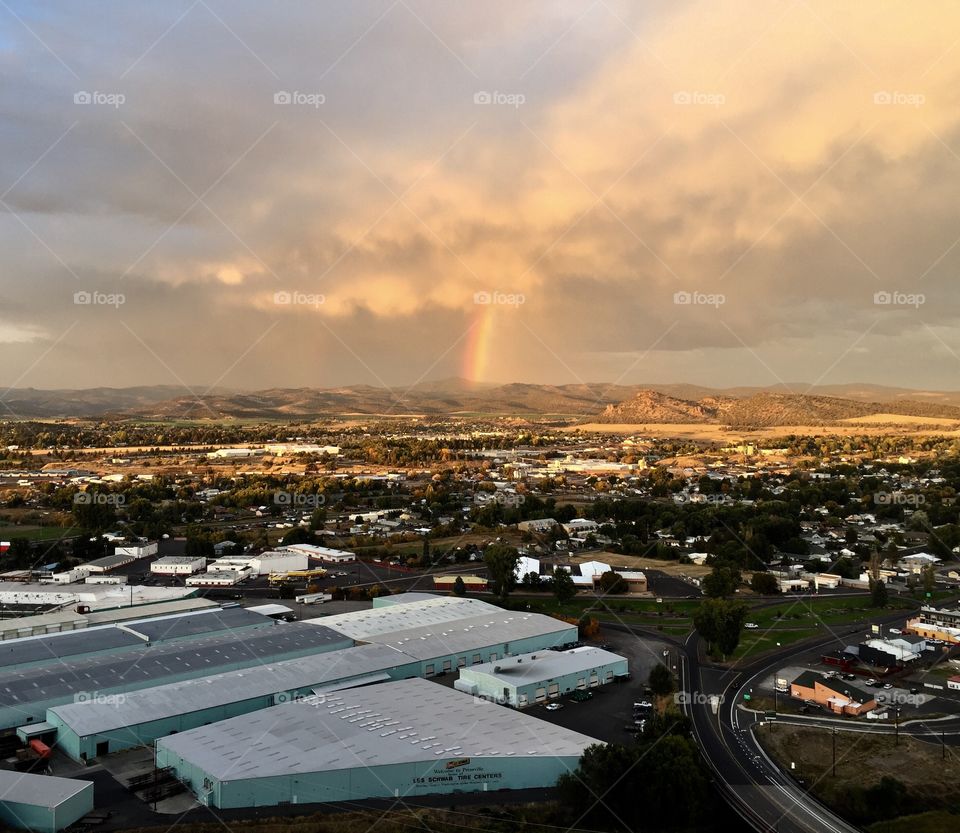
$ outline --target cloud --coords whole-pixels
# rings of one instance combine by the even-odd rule
[[[960,299],[952,288],[958,264],[956,186],[960,173],[958,58],[951,44],[959,12],[951,5],[795,3],[675,4],[500,2],[475,7],[411,1],[272,10],[269,16],[250,3],[142,8],[114,2],[97,21],[69,3],[16,7],[44,44],[15,23],[2,60],[9,81],[0,92],[7,127],[0,135],[0,192],[10,212],[0,215],[0,239],[9,255],[2,289],[17,300],[20,338],[0,338],[0,357],[11,382],[77,321],[81,322],[28,375],[35,386],[207,380],[229,385],[391,383],[458,373],[479,290],[524,294],[522,309],[494,309],[488,374],[498,380],[663,379],[734,383],[817,377],[913,383],[915,373],[901,359],[906,346],[941,358],[922,372],[924,385],[951,385]],[[78,309],[72,298],[77,289],[124,294],[123,307]],[[878,290],[925,296],[923,305],[874,303]],[[275,293],[300,292],[323,303],[276,304]],[[677,293],[722,297],[723,303],[676,303]]]

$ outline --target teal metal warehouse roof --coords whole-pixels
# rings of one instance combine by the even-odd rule
[[[579,757],[587,746],[599,742],[587,736],[487,702],[422,679],[410,679],[339,692],[267,709],[159,739],[156,745],[201,770],[210,778],[229,781],[408,763],[430,763],[452,758],[494,758]]]

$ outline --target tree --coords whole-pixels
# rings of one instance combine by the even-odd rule
[[[552,576],[552,591],[559,604],[564,604],[570,601],[577,593],[577,589],[572,577],[568,571],[558,567],[554,569]]]
[[[289,545],[296,544],[311,543],[315,540],[313,534],[306,529],[298,526],[286,533],[282,539],[282,545]]]
[[[454,582],[452,591],[454,596],[463,597],[466,595],[466,586],[462,576],[457,576]]]
[[[309,525],[310,530],[314,531],[323,528],[327,518],[327,512],[325,506],[316,507],[311,514]]]
[[[643,830],[688,829],[698,826],[705,809],[703,798],[707,794],[708,786],[699,752],[689,738],[679,734],[668,734],[654,739],[643,739],[635,746],[627,747],[616,744],[592,745],[585,750],[575,772],[561,776],[557,784],[559,802],[578,826],[586,822],[591,828]]]
[[[620,594],[628,592],[628,586],[622,575],[612,570],[603,573],[598,581],[599,587],[604,594]]]
[[[762,595],[770,595],[779,593],[779,583],[776,577],[768,572],[756,571],[753,575],[750,582],[751,589],[756,593]]]
[[[871,606],[877,608],[883,608],[887,606],[888,602],[888,591],[885,582],[881,580],[871,581],[870,591],[871,589]]]
[[[743,626],[748,613],[748,606],[742,602],[719,599],[704,599],[694,616],[694,627],[707,642],[711,651],[727,656],[735,651],[738,645]]]
[[[484,553],[484,561],[488,572],[490,588],[494,595],[499,601],[504,602],[515,585],[516,581],[516,572],[519,561],[519,554],[515,547],[499,544],[491,544]]]
[[[673,692],[675,685],[673,675],[666,665],[658,662],[652,667],[648,680],[648,684],[654,695],[661,696],[666,696]]]
[[[703,594],[711,598],[722,598],[733,595],[741,580],[740,571],[725,564],[715,564],[711,573],[703,578],[702,585]]]

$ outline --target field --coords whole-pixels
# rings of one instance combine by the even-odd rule
[[[20,537],[35,541],[48,541],[74,537],[79,534],[79,529],[72,527],[15,525],[0,524],[0,537],[4,540]]]
[[[921,809],[943,808],[960,798],[960,755],[955,747],[946,746],[945,752],[940,745],[902,736],[897,747],[893,737],[840,731],[836,736],[836,777],[832,773],[833,739],[829,730],[769,723],[759,730],[759,738],[766,751],[787,770],[795,765],[794,773],[806,782],[806,788],[828,804],[842,810],[852,794],[877,785],[884,776],[893,776],[907,787],[912,801]],[[929,829],[943,832],[957,828],[953,825],[947,827],[871,828],[884,831]]]

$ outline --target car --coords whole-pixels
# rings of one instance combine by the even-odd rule
[[[857,679],[856,675],[852,673],[848,673],[843,675],[843,679],[849,681],[853,681]]]
[[[890,634],[894,634],[898,635],[902,634],[902,630],[897,628],[889,628],[888,631]]]
[[[633,707],[636,710],[647,710],[653,708],[653,704],[648,701],[641,701],[637,702],[634,702]]]
[[[554,702],[546,705],[545,707],[547,710],[554,711],[559,710],[563,708],[563,704]]]
[[[872,687],[876,686],[879,682],[875,679],[869,679],[864,682],[864,686]]]
[[[919,688],[913,687],[914,688],[910,688],[910,694],[919,694]]]
[[[755,623],[751,622],[748,622],[743,626],[747,629],[758,629],[759,625]]]
[[[886,683],[882,686],[884,690],[891,690],[894,686],[890,683]]]

